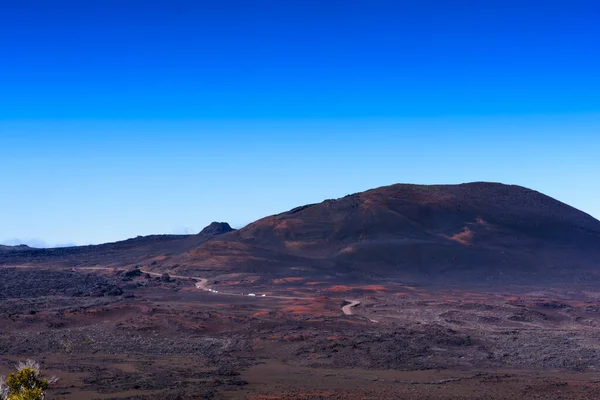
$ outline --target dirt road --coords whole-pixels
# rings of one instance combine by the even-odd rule
[[[170,275],[171,278],[184,279],[190,279],[199,281],[195,283],[195,287],[202,290],[211,292],[216,294],[234,296],[242,296],[262,298],[262,295],[253,296],[249,296],[249,294],[235,293],[225,292],[219,291],[217,294],[214,290],[207,286],[208,282],[207,278],[174,275]],[[352,308],[360,304],[360,301],[356,300],[344,300],[350,303],[342,307],[342,311],[344,315],[353,315]],[[306,298],[295,297],[289,296],[283,296],[271,295],[267,297],[273,298],[297,300],[308,299]],[[153,276],[160,276],[163,274],[150,272],[142,270],[142,272],[147,273]],[[376,322],[378,321],[371,320],[371,322]]]
[[[350,303],[342,307],[342,310],[345,315],[353,315],[352,308],[352,307],[356,306],[360,304],[360,301],[354,300],[344,300]]]

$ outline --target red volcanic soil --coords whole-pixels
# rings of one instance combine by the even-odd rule
[[[296,283],[304,281],[307,278],[297,277],[290,277],[286,278],[276,279],[272,280],[273,284],[281,284]]]
[[[324,290],[332,293],[345,293],[350,292],[368,294],[369,292],[376,293],[380,293],[387,292],[391,289],[389,287],[382,285],[334,285]]]

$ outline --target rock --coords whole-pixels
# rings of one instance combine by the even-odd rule
[[[83,295],[83,292],[80,290],[76,288],[69,288],[65,290],[65,295],[73,297],[79,297]]]
[[[105,295],[110,296],[118,296],[123,294],[123,290],[120,288],[116,286],[110,286],[112,287],[108,287],[105,293]]]
[[[140,276],[144,273],[141,270],[136,268],[137,269],[130,270],[124,273],[125,276],[128,277],[133,277]]]
[[[161,281],[164,282],[171,282],[171,278],[169,274],[167,273],[163,273],[160,278]]]

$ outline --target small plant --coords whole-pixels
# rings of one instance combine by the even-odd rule
[[[8,378],[0,377],[0,400],[44,400],[46,391],[50,385],[58,381],[58,378],[54,377],[48,379],[42,376],[39,364],[31,360],[27,360],[26,362],[17,364],[17,372],[11,373]]]

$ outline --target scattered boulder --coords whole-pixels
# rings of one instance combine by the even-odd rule
[[[105,294],[107,296],[119,296],[123,294],[123,290],[120,288],[116,286],[111,286],[107,288]]]
[[[547,302],[539,303],[535,304],[540,307],[552,309],[562,309],[571,308],[571,306],[565,303],[560,302],[556,301],[549,301]]]
[[[133,277],[142,276],[143,274],[143,272],[139,269],[135,268],[137,269],[133,269],[126,272],[123,274],[127,277]]]

